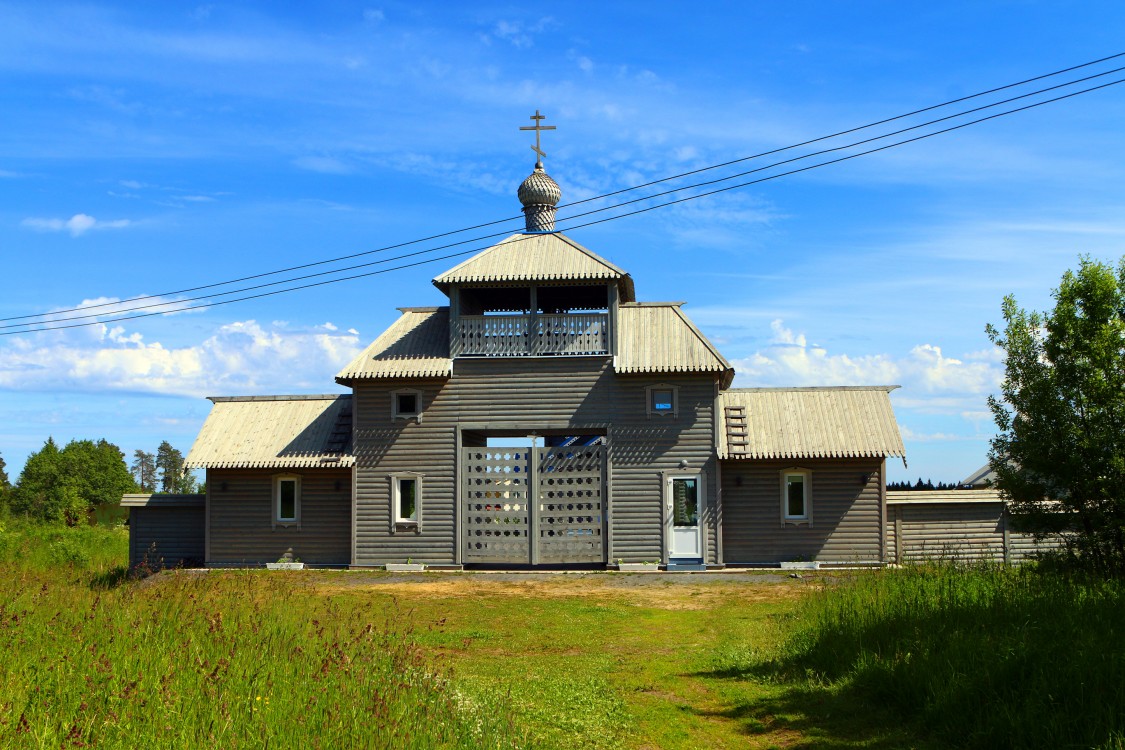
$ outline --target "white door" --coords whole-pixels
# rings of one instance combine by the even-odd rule
[[[702,560],[702,536],[699,523],[700,499],[699,475],[670,477],[667,488],[667,508],[670,526],[669,560]]]

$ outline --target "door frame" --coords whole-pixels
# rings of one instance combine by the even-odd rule
[[[665,470],[660,473],[661,488],[660,497],[662,516],[662,564],[669,565],[673,531],[673,522],[671,488],[673,478],[696,478],[698,488],[698,520],[700,544],[700,561],[706,564],[707,557],[707,521],[709,509],[706,472],[701,468],[683,468],[685,469]]]

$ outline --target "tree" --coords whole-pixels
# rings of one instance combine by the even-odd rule
[[[135,485],[126,463],[124,453],[115,445],[103,439],[97,441],[85,440],[72,441],[60,452],[64,474],[91,508],[100,505],[118,505],[123,494],[136,490]]]
[[[118,503],[123,494],[134,489],[134,484],[121,452],[117,447],[103,439],[96,442],[88,440],[72,441],[61,451],[50,437],[41,449],[28,458],[12,496],[11,506],[14,511],[45,520],[64,521],[72,526],[82,520],[88,511],[98,505]]]
[[[2,457],[0,457],[0,510],[7,506],[11,488],[10,482],[6,470],[6,464]]]
[[[136,479],[137,485],[140,491],[150,493],[155,492],[156,478],[155,455],[137,448],[134,453],[134,461],[131,470]]]
[[[1006,353],[1006,371],[1001,398],[988,398],[1000,433],[991,441],[990,464],[997,475],[996,486],[1009,504],[1014,519],[1039,536],[1071,529],[1065,539],[1076,560],[1101,572],[1125,573],[1125,256],[1117,268],[1083,257],[1077,273],[1067,271],[1054,295],[1055,307],[1051,313],[1026,312],[1010,294],[1003,301],[1004,332],[988,325],[988,337]]]
[[[189,474],[185,474],[184,467],[184,458],[181,452],[170,445],[167,441],[163,441],[157,449],[155,464],[156,468],[160,475],[160,482],[161,492],[170,493],[193,493],[196,489],[195,479]]]

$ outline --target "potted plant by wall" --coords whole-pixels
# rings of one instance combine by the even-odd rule
[[[626,562],[620,559],[617,562],[618,570],[622,572],[658,572],[660,567],[658,562],[654,561],[632,562]]]
[[[784,561],[780,563],[780,568],[784,570],[817,570],[821,567],[819,562],[808,560],[802,557],[798,557],[791,561]]]
[[[416,563],[410,558],[404,563],[385,563],[385,570],[392,572],[423,572],[425,569],[425,563]]]
[[[298,559],[294,554],[291,547],[275,562],[266,564],[267,569],[272,570],[301,570],[305,568],[305,564]]]

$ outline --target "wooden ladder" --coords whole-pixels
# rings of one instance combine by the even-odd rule
[[[748,452],[748,428],[745,406],[733,406],[727,405],[725,409],[725,417],[727,444],[727,451],[730,456],[742,456]]]

